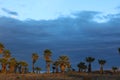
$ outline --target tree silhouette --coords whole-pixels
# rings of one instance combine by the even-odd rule
[[[116,73],[118,69],[118,67],[113,66],[112,69],[114,73]]]
[[[70,64],[68,56],[59,56],[58,60],[60,67],[62,73],[64,73],[66,68],[67,68],[71,65]]]
[[[103,67],[106,62],[106,60],[100,59],[102,60],[98,60],[98,62],[100,65],[100,74],[103,74],[104,70],[103,71]]]
[[[15,68],[17,64],[17,62],[15,58],[11,58],[8,63],[9,65],[9,72],[12,73],[15,71]]]
[[[38,59],[39,57],[37,53],[33,53],[32,56],[32,64],[33,74],[34,72],[34,65]]]
[[[47,50],[44,50],[44,58],[46,62],[46,67],[47,73],[50,73],[50,63],[52,62],[51,57],[52,53],[49,49],[45,49]]]
[[[56,72],[57,74],[59,72],[58,68],[59,64],[60,64],[58,60],[54,62],[53,61],[53,66],[55,66]]]
[[[86,62],[90,63],[88,65],[88,72],[91,72],[92,70],[91,63],[96,59],[92,57],[86,57]]]
[[[6,73],[7,69],[6,68],[7,63],[8,65],[8,61],[4,58],[0,58],[0,62],[2,67],[1,71],[2,73]]]
[[[77,71],[81,72],[86,71],[87,67],[84,62],[80,62],[77,66],[79,70]]]

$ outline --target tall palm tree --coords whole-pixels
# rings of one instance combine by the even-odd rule
[[[2,67],[1,71],[2,73],[6,73],[7,71],[6,66],[8,63],[8,61],[4,58],[0,58],[0,62]]]
[[[51,57],[52,53],[49,49],[45,49],[47,50],[44,50],[44,58],[46,62],[46,67],[47,73],[50,73],[50,63],[52,62]]]
[[[17,64],[17,62],[15,58],[11,58],[8,63],[9,65],[9,72],[11,73],[15,72],[15,68]]]
[[[68,56],[59,56],[58,60],[60,65],[61,72],[64,73],[66,68],[70,67],[67,65],[71,65],[70,64]]]
[[[77,66],[79,68],[79,72],[83,72],[83,69],[85,72],[87,67],[84,62],[80,62]]]
[[[88,72],[91,72],[92,70],[91,63],[96,59],[92,57],[86,57],[86,62],[88,62]]]
[[[39,57],[37,53],[33,53],[32,56],[32,64],[33,74],[34,72],[34,65],[38,59]]]
[[[4,57],[7,61],[11,56],[11,54],[9,50],[4,50],[3,53],[3,59]]]
[[[0,55],[2,53],[4,49],[4,46],[1,42],[0,44]]]
[[[103,67],[106,62],[106,60],[100,59],[101,60],[98,60],[99,65],[100,63],[100,73],[103,74]]]

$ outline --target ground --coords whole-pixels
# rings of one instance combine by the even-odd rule
[[[104,75],[89,73],[91,74],[86,73],[82,73],[74,72],[75,73],[71,72],[73,73],[58,73],[44,74],[31,74],[33,73],[25,74],[0,74],[0,80],[120,80],[120,74],[102,74]]]

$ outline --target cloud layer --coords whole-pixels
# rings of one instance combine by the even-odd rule
[[[11,15],[18,16],[18,13],[14,11],[9,10],[5,8],[2,8],[2,12],[3,11],[6,13]]]
[[[29,62],[31,62],[31,54],[34,52],[38,52],[40,56],[41,60],[38,62],[42,62],[43,50],[47,48],[52,50],[53,52],[53,59],[56,59],[56,56],[63,55],[68,55],[70,58],[73,66],[76,67],[76,64],[84,60],[86,56],[91,56],[96,57],[96,62],[93,64],[94,68],[99,68],[98,65],[97,59],[101,59],[102,58],[107,60],[106,68],[109,68],[114,65],[115,66],[120,66],[119,64],[120,60],[119,57],[120,57],[117,51],[117,48],[120,47],[120,14],[110,14],[106,16],[102,16],[105,18],[103,19],[109,19],[109,21],[101,23],[98,23],[98,22],[94,20],[95,16],[101,14],[100,12],[87,11],[83,11],[72,15],[75,17],[59,17],[58,19],[52,20],[37,20],[39,21],[34,20],[30,20],[22,21],[6,17],[0,17],[0,42],[2,42],[5,44],[6,48],[10,49],[13,54],[13,56],[15,56],[19,59],[24,59],[28,61]],[[39,65],[44,64],[43,62]],[[17,15],[16,12],[15,15]]]

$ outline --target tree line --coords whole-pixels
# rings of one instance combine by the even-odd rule
[[[0,72],[3,73],[28,73],[29,71],[28,67],[28,63],[25,61],[21,61],[15,60],[17,59],[11,56],[11,52],[10,51],[5,49],[4,45],[1,42],[0,44],[0,53],[2,56],[0,59],[1,68]],[[59,72],[63,73],[67,71],[74,71],[76,70],[72,68],[70,61],[68,56],[63,55],[58,57],[58,59],[54,61],[53,62],[51,58],[52,54],[52,51],[48,49],[45,49],[43,53],[44,59],[46,63],[46,73],[51,73],[50,70],[51,72],[50,68],[52,63],[52,65],[53,73],[57,73]],[[77,64],[78,70],[78,72],[88,72],[88,73],[92,72],[92,67],[91,65],[93,61],[94,63],[95,59],[96,58],[90,57],[86,57],[85,60],[88,64],[87,66],[85,63],[86,62],[81,62]],[[41,69],[42,70],[41,68],[37,66],[38,67],[35,67],[35,63],[36,63],[39,57],[38,53],[32,53],[32,71],[33,73],[37,72],[35,73],[40,73]],[[103,59],[99,59],[98,62],[100,65],[100,74],[103,74],[104,72],[104,68],[103,70],[104,65],[106,62],[107,61]],[[115,73],[118,69],[118,67],[113,66],[112,69]],[[120,48],[118,50],[120,53]]]

